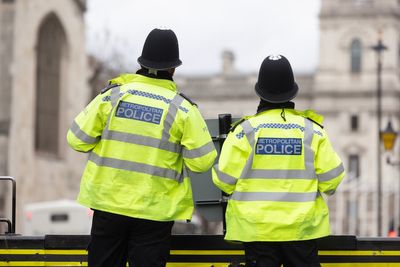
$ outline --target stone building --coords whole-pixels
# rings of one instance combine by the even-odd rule
[[[388,164],[383,160],[386,155],[380,157],[382,170],[378,173],[378,154],[384,152],[379,142],[379,129],[383,130],[390,120],[399,131],[400,102],[400,2],[395,0],[365,0],[341,1],[324,0],[321,7],[320,22],[320,49],[319,64],[315,77],[313,106],[326,115],[329,132],[338,139],[334,142],[340,151],[349,173],[348,180],[336,198],[333,220],[337,222],[334,231],[369,236],[378,234],[378,201],[377,196],[378,177],[382,179],[381,230],[382,235],[386,235],[391,224],[399,225],[400,209],[400,177],[399,168]],[[379,37],[387,48],[382,54],[381,88],[382,92],[381,102],[382,108],[381,125],[378,125],[377,110],[378,97],[377,72],[377,52],[372,49],[378,42]],[[398,142],[393,155],[398,161],[400,152]]]
[[[73,118],[87,102],[90,92],[87,86],[84,15],[86,8],[86,0],[1,0],[0,5],[0,81],[0,138],[0,175],[13,176],[17,181],[17,232],[21,230],[22,212],[24,203],[64,198],[75,198],[84,161],[84,156],[76,154],[67,147],[65,135]],[[10,217],[9,208],[10,196],[6,194],[7,186],[0,184],[0,217]]]

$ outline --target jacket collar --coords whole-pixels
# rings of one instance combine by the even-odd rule
[[[134,74],[131,73],[127,74],[123,74],[117,77],[110,80],[109,81],[110,84],[116,84],[123,85],[129,83],[136,82],[140,82],[162,87],[170,90],[176,92],[177,90],[177,86],[175,82],[167,79],[147,77],[147,76],[139,74]]]
[[[157,74],[151,73],[150,73],[148,69],[144,68],[140,68],[136,73],[150,78],[159,79],[164,79],[168,80],[173,81],[173,75],[167,71],[157,71]]]
[[[276,103],[267,102],[267,101],[261,99],[259,105],[257,109],[257,113],[259,113],[267,110],[276,109],[280,109],[284,108],[293,109],[295,108],[295,104],[294,102]]]

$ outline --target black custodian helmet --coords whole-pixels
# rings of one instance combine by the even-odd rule
[[[145,68],[159,70],[164,70],[174,68],[179,66],[183,63],[179,58],[179,49],[177,37],[173,31],[169,29],[153,29],[146,38],[141,55],[138,59],[138,63]]]
[[[258,76],[258,80],[255,86],[255,90],[258,96],[262,99],[269,102],[274,103],[282,103],[287,102],[291,100],[297,95],[298,91],[298,86],[295,81],[293,72],[291,66],[289,62],[284,56],[280,55],[269,55],[262,63]]]

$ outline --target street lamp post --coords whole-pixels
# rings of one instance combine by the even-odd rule
[[[381,130],[382,108],[381,102],[382,94],[382,86],[381,82],[382,66],[382,57],[383,51],[388,48],[382,42],[381,34],[379,34],[378,41],[376,45],[372,46],[372,49],[376,52],[377,56],[377,90],[376,94],[377,98],[377,120],[378,132],[377,155],[377,206],[378,204],[377,211],[377,230],[378,236],[382,236],[382,183],[381,168],[382,170],[381,161],[380,144],[381,142],[380,137]]]

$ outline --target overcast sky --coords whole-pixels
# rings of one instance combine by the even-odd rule
[[[114,60],[119,55],[132,70],[136,70],[137,66],[136,59],[140,56],[142,47],[147,34],[154,28],[162,26],[174,30],[179,40],[180,54],[183,64],[177,71],[184,74],[200,74],[216,73],[221,70],[221,52],[227,49],[235,53],[235,68],[241,72],[256,72],[264,58],[270,54],[283,54],[288,58],[296,72],[306,73],[315,71],[318,59],[319,33],[319,26],[318,17],[320,5],[320,0],[203,0],[199,1],[187,0],[89,0],[85,19],[87,24],[87,43],[88,51],[94,53],[103,58]]]

